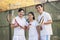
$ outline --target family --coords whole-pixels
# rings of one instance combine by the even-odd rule
[[[11,22],[11,28],[14,28],[14,35],[13,35],[13,39],[12,40],[26,40],[26,38],[25,38],[25,30],[28,30],[29,31],[29,37],[28,37],[28,40],[50,40],[51,35],[53,35],[53,32],[52,32],[52,26],[51,25],[52,24],[52,18],[51,18],[51,15],[48,12],[46,12],[43,10],[43,5],[42,4],[37,4],[37,5],[35,5],[35,7],[38,13],[39,13],[38,19],[37,20],[35,18],[34,12],[30,12],[28,13],[28,19],[26,20],[26,18],[24,17],[24,9],[21,8],[19,8],[19,10],[18,10],[18,16],[17,16],[12,20],[12,22]],[[27,21],[28,20],[28,21]]]

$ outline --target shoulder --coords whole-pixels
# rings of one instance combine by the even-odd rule
[[[15,19],[19,18],[19,16],[17,16],[13,19]]]
[[[50,13],[46,12],[43,13],[45,14],[43,15],[50,16]]]
[[[34,23],[38,23],[38,21],[36,20],[34,20]]]
[[[17,16],[13,18],[11,19],[14,20],[18,17]]]
[[[19,16],[17,16],[12,19],[12,20],[19,19]]]
[[[38,15],[38,20],[40,17],[40,15]]]
[[[23,16],[23,19],[26,20],[25,16]]]
[[[25,20],[27,20],[24,16],[23,19],[26,23],[27,21]]]
[[[37,22],[35,19],[34,22]]]
[[[47,15],[49,15],[51,13],[45,12],[43,12]]]
[[[40,15],[37,16],[40,17]]]
[[[34,25],[37,26],[38,24],[38,23],[35,19],[34,21]]]

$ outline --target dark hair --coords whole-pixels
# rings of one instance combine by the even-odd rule
[[[33,16],[33,20],[35,20],[35,17],[33,12],[29,12],[28,14],[32,14]]]
[[[24,11],[24,9],[20,8],[19,7],[18,12]]]
[[[43,7],[43,5],[41,4],[37,4],[35,7],[35,8],[39,6]]]

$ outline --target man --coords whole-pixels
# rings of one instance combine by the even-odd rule
[[[25,31],[26,21],[23,15],[24,15],[24,11],[21,7],[18,11],[18,16],[17,16],[12,20],[11,27],[15,29],[14,30],[13,40],[26,40],[25,37]]]
[[[35,6],[38,12],[39,12],[38,21],[39,23],[43,18],[43,21],[40,26],[41,26],[40,35],[40,40],[50,40],[51,35],[53,34],[52,29],[52,25],[51,27],[52,22],[52,18],[51,18],[50,14],[44,11],[43,10],[43,5],[42,4],[38,4]]]

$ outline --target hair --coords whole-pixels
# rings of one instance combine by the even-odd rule
[[[43,5],[41,4],[37,4],[35,7],[35,8],[39,6],[43,7]]]
[[[24,11],[24,9],[20,8],[19,7],[18,12]]]
[[[35,20],[35,17],[33,12],[29,12],[28,14],[32,14],[33,16],[33,20]]]

